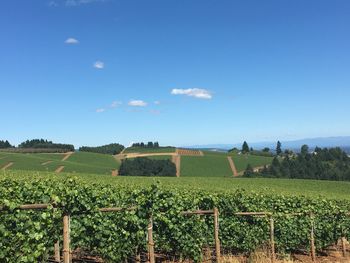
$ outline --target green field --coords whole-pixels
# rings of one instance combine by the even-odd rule
[[[118,185],[128,187],[146,187],[159,182],[163,187],[171,189],[181,189],[185,191],[197,190],[204,190],[209,192],[218,193],[231,192],[241,188],[248,192],[255,192],[265,194],[281,194],[289,196],[305,196],[315,198],[319,198],[334,199],[338,200],[343,199],[350,200],[350,182],[325,181],[315,180],[259,178],[237,178],[229,177],[225,178],[211,177],[182,177],[178,178],[172,177],[159,177],[155,178],[149,177],[122,177],[124,176],[113,177],[108,175],[94,174],[74,174],[75,177],[89,184],[95,184]],[[0,180],[5,177],[15,178],[21,180],[26,180],[30,178],[64,178],[71,175],[67,173],[57,174],[50,172],[44,172],[22,171],[8,170],[6,171],[0,171]]]
[[[240,172],[244,171],[247,167],[248,163],[249,164],[254,167],[260,167],[269,164],[271,164],[273,157],[269,157],[252,155],[242,154],[243,155],[234,154],[230,154],[235,164],[237,171]]]
[[[64,156],[63,154],[32,154],[10,153],[0,153],[0,168],[10,162],[15,163],[8,169],[13,170],[23,170],[46,171],[55,171],[58,167],[63,166],[65,167],[63,171],[65,172],[78,173],[83,173],[106,174],[110,175],[112,170],[119,169],[120,163],[116,161],[114,157],[110,155],[82,152],[76,152],[70,156],[66,161],[61,161]],[[45,165],[41,164],[48,161],[53,161]]]
[[[203,156],[181,156],[181,177],[232,177],[233,175],[228,162],[226,155],[205,155]]]
[[[168,147],[150,148],[132,147],[128,147],[130,148],[126,148],[123,153],[170,153],[175,152],[176,148],[174,147]]]
[[[152,156],[147,156],[147,158],[155,160],[171,160],[172,158],[172,156],[170,155],[156,155]],[[127,158],[130,159],[135,159],[133,158]]]

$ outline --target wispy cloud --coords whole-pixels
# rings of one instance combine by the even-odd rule
[[[106,0],[65,0],[65,5],[68,6],[80,6],[78,5],[88,4],[96,2],[103,2]]]
[[[93,66],[94,68],[99,69],[103,69],[105,67],[104,62],[100,61],[96,61]]]
[[[143,107],[147,106],[147,103],[145,101],[141,100],[130,100],[128,104],[130,106],[139,107]]]
[[[150,110],[149,112],[153,115],[158,115],[162,113],[158,110]]]
[[[184,95],[197,98],[200,99],[211,99],[212,97],[212,93],[205,89],[195,88],[190,88],[188,89],[172,89],[171,92],[172,95]]]
[[[162,103],[159,101],[154,101],[155,106],[156,105],[160,105]]]
[[[59,4],[55,1],[49,1],[48,4],[49,7],[57,7],[58,5]]]
[[[95,110],[97,111],[95,112],[100,113],[105,112],[106,109],[104,108],[99,108]]]
[[[123,104],[121,103],[123,102],[117,101],[113,101],[110,106],[111,108],[115,108]]]
[[[68,44],[79,44],[79,41],[75,38],[69,38],[65,40],[65,43]]]

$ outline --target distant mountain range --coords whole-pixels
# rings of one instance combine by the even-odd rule
[[[307,144],[310,148],[319,147],[340,147],[350,153],[350,136],[343,136],[341,137],[331,137],[309,138],[304,139],[289,141],[285,141],[281,140],[282,146],[283,149],[287,149],[298,150],[302,145]],[[234,147],[241,148],[243,142],[238,143],[228,144],[214,144],[200,145],[186,146],[186,148],[204,149],[221,150],[226,150],[231,149]],[[272,150],[276,148],[276,141],[272,142],[271,141],[261,142],[251,142],[247,141],[250,147],[252,147],[255,149],[261,149],[265,147],[269,147]]]

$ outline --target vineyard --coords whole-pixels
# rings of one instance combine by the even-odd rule
[[[45,262],[54,255],[54,244],[58,241],[62,246],[63,219],[65,215],[70,217],[71,244],[69,249],[74,252],[83,252],[103,258],[107,262],[135,261],[140,254],[142,261],[149,250],[149,219],[153,218],[153,240],[155,253],[165,258],[169,256],[179,259],[190,259],[197,263],[201,261],[203,249],[215,247],[214,238],[214,217],[209,215],[192,214],[191,216],[185,215],[182,211],[211,211],[216,207],[219,212],[219,225],[218,234],[222,252],[233,254],[247,254],[261,246],[270,244],[270,222],[274,220],[274,241],[276,253],[280,254],[298,251],[310,252],[310,233],[312,229],[316,252],[320,252],[325,248],[334,244],[343,237],[349,238],[350,220],[348,214],[350,210],[350,201],[336,200],[255,193],[240,190],[224,193],[212,193],[202,190],[182,190],[176,187],[165,187],[160,184],[143,187],[135,185],[112,184],[107,187],[103,184],[83,181],[78,178],[60,177],[46,178],[28,177],[23,180],[4,175],[0,182],[0,262]],[[47,204],[40,210],[20,210],[22,204]],[[106,213],[100,210],[113,207],[124,208],[115,212]],[[252,211],[264,216],[252,216],[243,214]]]

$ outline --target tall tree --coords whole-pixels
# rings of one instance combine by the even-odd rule
[[[309,152],[309,149],[308,144],[307,146],[306,144],[302,146],[301,149],[301,154],[302,156],[306,156]]]
[[[282,151],[281,147],[281,143],[279,140],[277,143],[276,149],[276,153],[277,155],[281,155]]]
[[[248,143],[245,141],[244,142],[242,146],[242,153],[244,153],[244,154],[249,152],[250,151]]]

